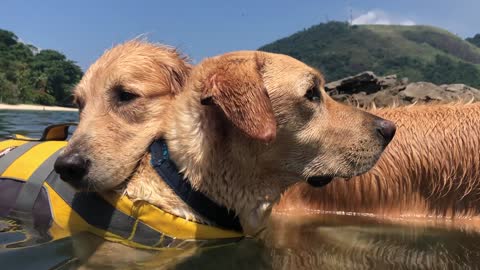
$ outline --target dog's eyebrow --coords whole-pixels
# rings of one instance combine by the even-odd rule
[[[321,88],[323,88],[325,84],[325,80],[321,72],[315,70],[312,72],[310,72],[306,75],[311,78],[312,78],[314,84],[320,87]]]
[[[323,86],[321,76],[318,74],[314,72],[307,72],[305,75],[306,79],[307,77],[309,87]]]
[[[319,82],[320,83],[318,83],[321,88],[324,88],[325,86],[325,81],[324,77],[320,75],[319,77],[318,75]]]

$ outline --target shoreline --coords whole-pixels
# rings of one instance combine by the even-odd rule
[[[0,103],[0,110],[11,110],[42,111],[78,111],[78,108],[74,108],[55,106],[33,105],[29,104],[23,104],[13,105]]]

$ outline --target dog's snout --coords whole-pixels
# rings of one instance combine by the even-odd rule
[[[382,119],[378,119],[380,120],[376,120],[376,128],[380,135],[385,139],[386,143],[388,143],[392,140],[394,136],[396,131],[396,127],[394,123],[390,121]]]
[[[60,176],[64,181],[70,182],[74,182],[79,181],[87,174],[90,164],[89,160],[83,157],[78,153],[74,153],[70,154],[65,154],[60,156],[56,161],[54,165],[54,169]]]

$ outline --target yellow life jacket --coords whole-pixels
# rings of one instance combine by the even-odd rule
[[[184,248],[191,245],[200,246],[211,246],[238,240],[244,237],[241,233],[190,221],[170,214],[150,204],[143,202],[133,202],[126,197],[113,192],[100,194],[92,192],[79,192],[60,179],[53,169],[54,162],[67,143],[68,129],[71,123],[48,126],[40,139],[33,139],[18,135],[14,135],[11,139],[0,141],[0,216],[11,216],[23,219],[32,219],[36,227],[45,228],[53,239],[68,237],[77,232],[88,231],[111,241],[122,243],[129,246],[152,249],[173,248]]]

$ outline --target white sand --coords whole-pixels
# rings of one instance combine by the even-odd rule
[[[55,106],[32,105],[22,104],[14,105],[4,104],[0,104],[0,110],[26,110],[47,111],[78,111],[78,109],[74,108],[63,107]]]

